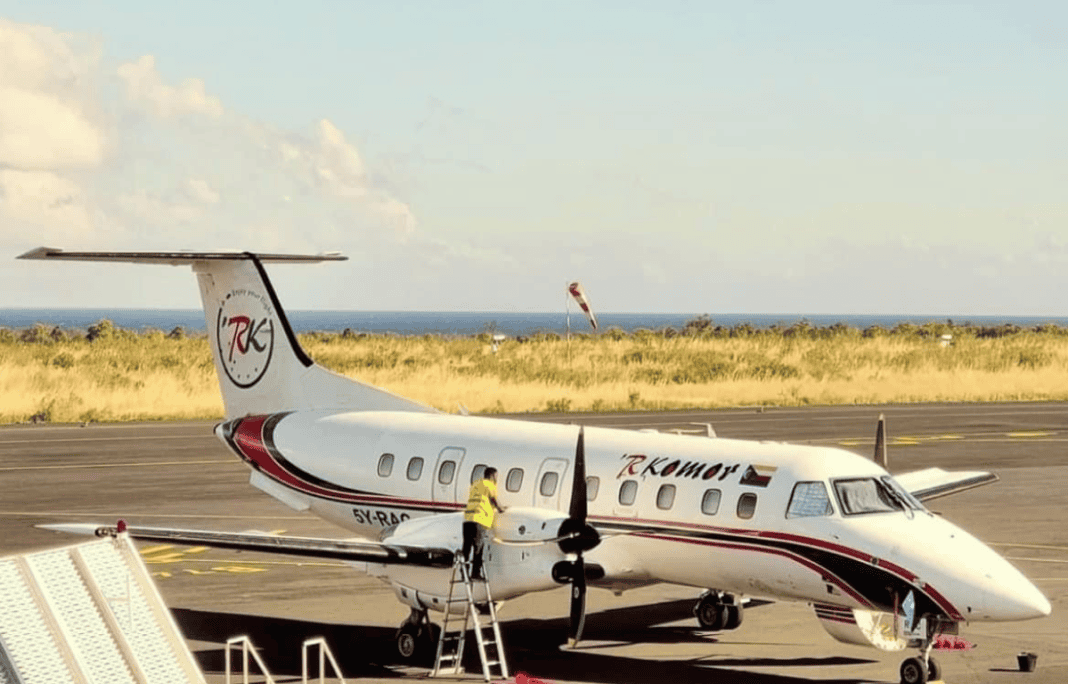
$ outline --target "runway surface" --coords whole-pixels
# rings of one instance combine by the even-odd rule
[[[999,483],[933,502],[929,505],[1008,556],[1052,601],[1053,615],[1032,622],[964,625],[960,634],[977,648],[937,654],[948,682],[1068,682],[1068,404],[937,405],[706,411],[518,417],[522,419],[632,428],[700,430],[710,422],[719,436],[842,446],[866,455],[871,453],[877,415],[886,413],[890,436],[890,470],[897,473],[936,465],[950,469],[988,469],[1001,476]],[[35,524],[65,521],[113,522],[121,517],[134,523],[230,530],[284,530],[290,534],[345,536],[343,531],[283,506],[248,485],[248,470],[215,440],[209,423],[68,426],[14,426],[0,428],[0,555],[80,541],[34,528]],[[690,610],[698,590],[660,585],[616,596],[591,590],[584,646],[576,651],[560,651],[566,633],[567,589],[526,596],[504,606],[502,627],[512,669],[552,682],[896,682],[901,655],[840,644],[825,634],[807,605],[771,604],[748,610],[740,630],[714,635],[697,631]],[[300,681],[300,643],[308,636],[326,635],[349,681],[416,680],[426,671],[396,666],[392,638],[407,613],[387,586],[333,562],[315,563],[253,554],[144,545],[142,553],[211,682],[222,682],[223,644],[230,635],[250,634],[279,681]],[[1025,676],[1016,672],[1016,653],[1027,650],[1038,654],[1038,671]]]

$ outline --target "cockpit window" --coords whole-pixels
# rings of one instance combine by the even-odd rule
[[[833,515],[834,511],[825,486],[823,482],[816,481],[812,482],[800,482],[795,485],[786,514],[786,518],[819,517]]]
[[[885,483],[875,478],[851,479],[834,481],[834,487],[843,513],[849,515],[904,511],[906,507],[900,496]]]

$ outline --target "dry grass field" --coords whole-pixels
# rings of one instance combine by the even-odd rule
[[[471,337],[416,336],[410,337],[310,333],[299,337],[311,356],[326,367],[450,412],[462,404],[473,412],[592,411],[702,407],[950,401],[1068,400],[1068,330],[1047,326],[1038,329],[982,328],[934,324],[862,331],[842,326],[815,329],[805,324],[759,331],[746,325],[724,330],[697,319],[681,331],[611,331],[598,335],[576,335],[569,341],[550,334],[523,340],[508,339],[494,352],[487,335]],[[46,421],[67,422],[218,418],[223,413],[207,339],[159,332],[133,333],[100,321],[91,341],[43,326],[23,331],[0,330],[0,422]],[[952,334],[952,344],[942,344],[941,335]]]

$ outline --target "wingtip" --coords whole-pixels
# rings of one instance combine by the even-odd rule
[[[53,255],[53,254],[62,252],[62,250],[57,248],[43,247],[38,247],[16,257],[18,259],[46,259]]]

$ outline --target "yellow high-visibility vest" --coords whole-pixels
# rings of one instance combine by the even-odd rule
[[[492,528],[495,510],[490,498],[496,498],[497,484],[488,479],[482,479],[472,484],[469,494],[464,516],[464,521],[475,522],[487,528]]]

